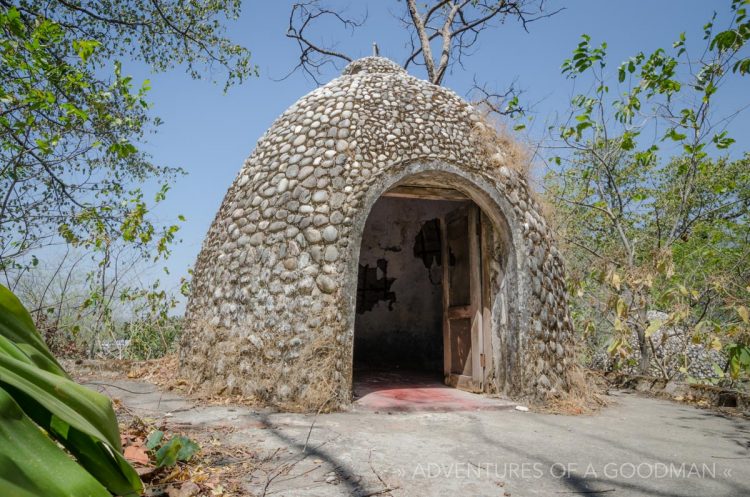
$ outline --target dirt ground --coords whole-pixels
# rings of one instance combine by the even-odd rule
[[[357,496],[529,496],[582,495],[683,497],[688,496],[750,496],[750,420],[625,391],[612,392],[610,405],[595,414],[568,416],[523,411],[507,400],[495,407],[448,411],[420,410],[408,412],[389,411],[370,405],[355,404],[349,412],[312,414],[281,413],[247,406],[198,401],[142,379],[124,379],[123,375],[89,372],[78,380],[114,398],[125,430],[138,423],[193,437],[203,446],[200,459],[162,476],[150,489],[150,494],[189,497],[196,495]]]

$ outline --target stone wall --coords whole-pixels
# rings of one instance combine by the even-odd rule
[[[717,371],[724,371],[728,361],[727,357],[722,351],[713,349],[702,343],[694,343],[691,329],[665,325],[653,332],[650,338],[654,346],[654,355],[648,375],[661,378],[666,377],[676,380],[696,379],[700,380],[721,378]],[[632,375],[639,374],[638,365],[641,356],[637,336],[634,331],[628,338],[628,343],[631,353],[627,359],[619,360],[609,355],[605,345],[595,352],[591,360],[590,367],[608,372],[616,371]],[[660,311],[649,310],[647,316],[650,322],[658,321],[667,323],[669,314]]]
[[[509,304],[504,329],[493,319],[493,346],[500,347],[494,366],[500,372],[495,389],[513,396],[544,397],[568,389],[567,371],[572,359],[572,332],[564,289],[563,263],[524,177],[516,171],[517,155],[482,120],[481,115],[451,91],[412,77],[385,58],[364,58],[349,65],[342,76],[306,95],[285,112],[260,140],[227,193],[206,238],[197,261],[180,355],[182,372],[199,386],[213,391],[244,394],[292,407],[315,408],[324,401],[330,407],[350,402],[352,353],[359,247],[367,216],[381,194],[402,180],[421,177],[449,184],[470,195],[494,226],[500,227],[509,251],[502,283]]]

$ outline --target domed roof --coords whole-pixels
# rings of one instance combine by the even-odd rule
[[[261,138],[228,191],[207,236],[196,263],[181,355],[183,367],[196,381],[208,381],[216,387],[254,391],[259,385],[274,384],[279,365],[305,356],[306,345],[312,347],[317,337],[327,337],[341,346],[329,352],[335,355],[336,373],[321,371],[296,380],[309,384],[319,381],[336,383],[342,396],[350,384],[351,353],[359,246],[367,215],[378,196],[402,178],[441,171],[477,186],[503,212],[496,216],[506,218],[518,263],[518,296],[535,301],[518,308],[520,326],[534,330],[534,340],[566,344],[571,337],[562,279],[562,261],[552,245],[550,235],[524,180],[509,165],[515,158],[490,127],[483,124],[479,112],[452,91],[411,76],[386,58],[369,57],[349,63],[341,76],[307,94],[284,112]],[[562,352],[521,375],[536,375],[568,358],[567,352]],[[555,373],[546,372],[543,383],[555,388]]]
[[[481,119],[479,113],[452,91],[411,76],[394,62],[382,57],[367,57],[350,63],[339,77],[307,94],[283,113],[260,140],[240,175],[240,186],[270,195],[272,186],[277,185],[277,193],[283,193],[294,180],[302,182],[320,168],[333,169],[332,176],[344,176],[350,184],[365,181],[376,170],[404,160],[424,159],[471,160],[465,149],[473,145],[468,141],[472,129]],[[306,188],[316,188],[308,178]],[[342,185],[333,187],[338,191]]]

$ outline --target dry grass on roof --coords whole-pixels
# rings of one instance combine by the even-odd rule
[[[522,141],[508,129],[508,125],[488,112],[484,112],[481,119],[477,121],[472,130],[472,138],[488,164],[498,168],[504,166],[518,173],[520,177],[528,181],[533,169],[533,160],[534,154],[530,146]]]

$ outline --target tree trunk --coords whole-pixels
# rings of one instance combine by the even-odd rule
[[[642,375],[650,375],[652,356],[652,350],[649,342],[649,338],[645,335],[648,324],[648,319],[647,315],[649,298],[640,298],[640,304],[637,308],[636,314],[637,318],[636,331],[640,355],[638,365],[638,373]]]
[[[640,354],[638,365],[638,373],[642,375],[650,375],[652,352],[643,328],[639,327],[637,331],[638,343]]]

